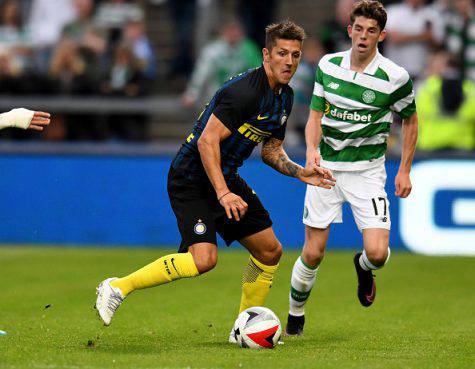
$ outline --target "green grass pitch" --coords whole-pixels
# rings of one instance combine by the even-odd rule
[[[164,254],[164,249],[92,249],[21,247],[0,247],[0,329],[8,333],[0,338],[0,369],[25,368],[53,369],[60,368],[88,369],[129,368],[139,369],[218,368],[455,368],[475,368],[475,295],[474,282],[475,258],[429,257],[394,252],[390,263],[377,274],[378,297],[371,308],[361,308],[356,297],[356,280],[350,252],[329,252],[319,272],[318,282],[307,305],[307,322],[303,338],[285,339],[285,344],[273,350],[246,350],[227,343],[227,336],[237,314],[240,296],[240,278],[248,255],[235,246],[232,251],[221,249],[217,268],[204,276],[134,293],[123,303],[110,327],[102,327],[92,308],[97,283],[106,277],[126,274]],[[267,303],[285,323],[287,313],[290,271],[297,253],[288,251],[283,258]]]

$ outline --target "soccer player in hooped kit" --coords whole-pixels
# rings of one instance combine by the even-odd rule
[[[217,261],[217,247],[216,232],[220,234],[228,245],[235,239],[250,251],[250,258],[244,272],[240,311],[253,306],[263,306],[268,293],[283,250],[273,231],[271,219],[256,194],[238,174],[237,170],[250,155],[256,145],[262,141],[261,159],[268,165],[285,175],[297,178],[308,184],[330,189],[334,183],[331,171],[317,167],[304,168],[290,160],[282,147],[287,119],[292,109],[293,93],[288,84],[296,70],[301,58],[301,48],[305,34],[302,28],[288,21],[266,27],[266,46],[263,50],[263,65],[232,78],[220,88],[199,117],[192,132],[185,141],[172,162],[168,176],[168,190],[171,206],[176,216],[182,241],[177,253],[164,256],[124,278],[109,278],[102,282],[97,289],[96,309],[104,324],[109,325],[114,314],[127,295],[136,290],[156,286],[183,278],[194,277],[213,269]]]
[[[301,255],[294,264],[291,280],[290,307],[286,331],[286,335],[302,335],[304,323],[304,307],[317,276],[318,267],[323,259],[331,223],[342,222],[342,204],[346,201],[350,203],[356,223],[363,236],[364,250],[353,257],[358,281],[357,295],[362,306],[368,307],[373,303],[376,295],[376,288],[372,272],[384,266],[390,256],[389,241],[390,219],[389,204],[385,190],[386,175],[384,163],[393,112],[403,119],[403,151],[398,173],[395,180],[396,195],[404,199],[411,193],[410,171],[418,134],[418,124],[412,82],[406,71],[380,54],[376,45],[385,39],[386,11],[380,2],[363,0],[355,3],[350,14],[349,36],[352,42],[351,50],[326,55],[321,59],[317,68],[315,85],[306,128],[307,159],[305,164],[308,168],[320,166],[331,169],[337,181],[335,186],[329,191],[322,191],[316,187],[307,186],[303,218],[305,229],[305,242]]]

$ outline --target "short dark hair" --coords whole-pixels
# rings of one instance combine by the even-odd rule
[[[371,0],[361,0],[354,4],[350,13],[350,21],[352,26],[356,18],[360,16],[370,19],[376,20],[381,30],[384,30],[387,20],[387,14],[386,10],[383,5],[379,1]]]
[[[266,28],[266,34],[265,47],[270,51],[276,44],[276,40],[279,39],[293,40],[297,40],[301,42],[305,39],[306,35],[304,29],[293,22],[289,20],[285,20],[278,23],[269,24]]]

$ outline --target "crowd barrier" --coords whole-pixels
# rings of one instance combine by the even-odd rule
[[[3,203],[0,209],[0,244],[38,244],[120,246],[176,247],[180,240],[175,218],[169,205],[166,187],[167,173],[171,157],[167,155],[103,155],[2,153],[0,157],[0,195]],[[440,160],[432,159],[416,161],[412,170],[413,192],[407,200],[395,197],[394,179],[398,168],[398,162],[388,159],[386,165],[388,178],[387,184],[392,224],[390,243],[393,249],[401,249],[427,254],[475,255],[475,160],[465,159]],[[257,158],[251,158],[240,172],[259,196],[271,214],[277,236],[286,248],[300,248],[303,242],[304,229],[302,219],[305,185],[297,180],[280,175],[265,165]],[[362,244],[361,236],[354,223],[349,206],[344,207],[343,224],[333,225],[329,241],[329,248],[358,249]]]

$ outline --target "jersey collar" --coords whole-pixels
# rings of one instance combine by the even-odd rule
[[[378,48],[375,55],[373,59],[367,66],[363,72],[365,74],[374,75],[376,72],[380,64],[381,54],[380,55]],[[350,64],[351,50],[353,49],[350,49],[345,52],[344,53],[342,61],[340,66],[345,69],[351,70],[350,69]]]

